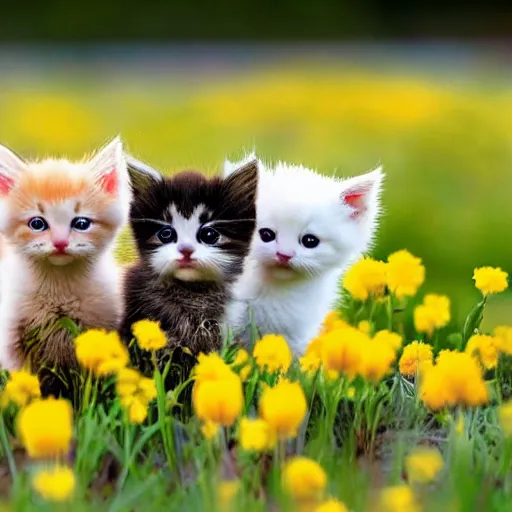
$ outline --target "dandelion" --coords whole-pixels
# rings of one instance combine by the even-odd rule
[[[148,403],[136,395],[128,395],[120,398],[120,400],[123,407],[127,412],[130,423],[135,424],[142,424],[147,417],[148,413]]]
[[[371,342],[361,347],[361,351],[362,355],[360,364],[357,372],[365,379],[374,383],[378,383],[382,378],[392,370],[392,365],[396,359],[396,352],[391,345],[384,343],[375,343]]]
[[[248,353],[245,349],[241,348],[242,349],[239,349],[234,360],[232,364],[234,366],[240,366],[244,365],[249,361],[250,357]]]
[[[312,376],[316,374],[321,365],[321,358],[313,354],[306,354],[299,358],[299,363],[301,371],[307,375]]]
[[[370,322],[366,320],[363,320],[359,322],[358,326],[357,326],[359,330],[365,334],[369,335],[371,331],[371,324]]]
[[[34,401],[21,410],[18,419],[18,427],[21,440],[31,458],[45,458],[63,456],[68,452],[73,430],[73,415],[71,406],[67,400],[51,398]]]
[[[348,508],[347,508],[343,502],[333,499],[329,499],[316,507],[313,512],[349,512]]]
[[[83,368],[90,371],[97,376],[104,376],[115,373],[126,366],[129,362],[129,355],[127,349],[122,343],[117,332],[113,331],[108,333],[104,330],[94,329],[90,329],[76,337],[75,344],[77,358]]]
[[[23,407],[33,400],[41,397],[40,385],[37,376],[33,375],[26,371],[12,371],[6,383],[2,397],[2,403],[6,404],[10,402],[13,402],[19,406]]]
[[[392,486],[382,489],[380,493],[379,508],[378,507],[379,512],[419,512],[420,508],[410,487],[406,485],[395,485],[397,486]]]
[[[361,347],[367,345],[370,341],[368,336],[355,328],[350,327],[336,330],[323,335],[323,340],[321,356],[324,368],[328,371],[332,370],[343,373],[351,380],[358,372],[362,358]]]
[[[286,463],[283,472],[283,486],[294,499],[300,501],[320,499],[327,485],[327,477],[325,472],[321,466],[313,460],[305,457],[298,456],[293,458]]]
[[[495,342],[497,347],[499,351],[507,355],[512,355],[512,327],[504,326],[496,326],[493,332],[495,338]]]
[[[443,460],[441,455],[437,449],[426,447],[416,447],[408,456],[405,461],[405,465],[408,477],[411,482],[428,483],[434,480],[443,467]]]
[[[498,359],[499,355],[498,348],[496,341],[492,336],[476,334],[469,338],[465,350],[465,352],[478,360],[482,364],[485,369],[492,369],[496,367],[498,363]]]
[[[287,372],[292,362],[292,354],[287,343],[283,336],[269,334],[260,339],[255,345],[253,352],[254,359],[261,370],[266,370],[270,373],[274,373],[278,371]]]
[[[425,277],[425,268],[422,264],[421,259],[414,256],[406,250],[401,250],[392,254],[388,257],[387,272],[387,283],[388,287],[398,298],[411,297],[415,295],[419,287],[423,284]]]
[[[220,482],[218,489],[218,496],[219,506],[220,510],[225,510],[230,508],[233,500],[238,492],[240,488],[240,484],[239,480],[228,480]]]
[[[414,321],[415,327],[418,332],[424,332],[431,336],[435,329],[438,329],[445,326],[450,320],[450,301],[448,297],[434,294],[429,294],[424,297],[423,304],[416,307],[414,311]]]
[[[195,383],[194,388],[198,388],[202,382],[218,380],[225,378],[233,377],[233,371],[217,353],[213,352],[207,355],[201,353],[198,357],[198,361],[193,370]]]
[[[143,376],[135,370],[127,368],[123,368],[117,373],[116,388],[117,393],[120,397],[122,406],[127,412],[129,420],[132,424],[142,424],[145,420],[148,414],[148,405],[157,395],[156,385],[154,380]]]
[[[268,423],[270,427],[279,439],[286,439],[296,437],[298,429],[304,418],[307,411],[307,402],[303,391],[299,383],[290,381],[283,379],[277,383],[275,387],[268,387],[264,389],[259,404],[260,416]]]
[[[398,333],[392,332],[388,330],[382,330],[377,332],[373,338],[374,343],[382,343],[390,346],[393,350],[397,351],[401,347],[402,343],[402,337]]]
[[[219,426],[217,423],[210,421],[206,421],[201,427],[201,431],[204,437],[209,440],[213,439],[217,434],[219,430]]]
[[[193,403],[195,411],[199,419],[216,423],[223,426],[232,426],[244,406],[244,399],[241,380],[236,373],[232,372],[230,376],[217,380],[209,380],[201,382],[193,394]]]
[[[48,501],[59,502],[67,501],[72,497],[75,487],[75,477],[73,472],[70,468],[63,466],[56,466],[49,469],[39,470],[34,476],[32,480],[32,487],[42,498]]]
[[[239,440],[242,447],[245,451],[254,451],[259,452],[273,448],[276,442],[275,435],[270,426],[265,420],[259,419],[254,419],[242,418],[240,425]]]
[[[443,350],[439,354],[435,365],[423,372],[420,384],[420,397],[431,410],[438,410],[448,406],[463,405],[474,407],[486,404],[489,398],[488,391],[478,363],[469,354]]]
[[[503,431],[507,437],[512,437],[512,401],[508,401],[500,406],[498,410],[498,415],[500,424]]]
[[[155,321],[147,320],[141,320],[136,322],[132,326],[132,331],[140,348],[149,351],[155,351],[164,348],[167,344],[166,336],[160,327],[160,323]]]
[[[399,361],[399,370],[402,375],[412,377],[416,375],[419,369],[419,366],[424,362],[433,362],[433,351],[432,346],[426,343],[415,341],[405,346]]]
[[[484,295],[500,293],[508,288],[508,273],[501,270],[501,268],[495,268],[487,266],[487,267],[476,268],[473,275],[473,279],[475,282],[475,287]]]
[[[371,296],[378,296],[383,294],[386,286],[386,272],[387,268],[386,263],[369,258],[362,258],[351,267],[345,274],[343,281],[343,286],[351,295],[355,299],[363,301],[367,299]]]
[[[322,329],[320,335],[324,334],[333,330],[344,327],[348,327],[349,325],[340,315],[338,311],[330,311],[326,316],[324,320],[322,325]]]

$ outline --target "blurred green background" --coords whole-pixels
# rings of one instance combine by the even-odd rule
[[[0,142],[29,157],[58,154],[79,158],[119,132],[131,152],[167,173],[191,167],[211,173],[218,171],[226,155],[234,158],[253,148],[266,160],[282,159],[345,177],[362,173],[382,164],[387,175],[383,200],[385,213],[373,255],[383,258],[396,249],[406,248],[423,259],[427,269],[427,290],[451,294],[455,316],[460,319],[478,298],[471,279],[474,266],[497,265],[512,273],[512,209],[510,197],[512,186],[512,76],[506,54],[493,46],[432,44],[315,45],[306,43],[284,45],[104,45],[92,47],[0,47]],[[485,322],[489,324],[511,322],[512,292],[492,300]]]

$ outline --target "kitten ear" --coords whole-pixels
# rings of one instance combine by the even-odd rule
[[[97,152],[90,162],[91,168],[95,175],[97,182],[103,190],[109,194],[116,195],[120,190],[128,181],[128,176],[125,159],[123,153],[123,145],[119,135]]]
[[[139,194],[145,190],[151,185],[163,181],[163,176],[158,171],[141,161],[126,153],[126,159],[133,191],[135,195]]]
[[[352,219],[360,220],[362,218],[374,217],[377,215],[380,203],[380,197],[384,175],[382,171],[382,167],[380,167],[366,174],[349,179],[342,182],[343,190],[340,196],[342,203],[353,209],[350,215]]]
[[[222,176],[227,177],[245,165],[255,160],[258,161],[258,159],[254,151],[253,151],[248,154],[241,160],[238,162],[232,162],[227,159],[224,162]]]
[[[8,194],[14,185],[20,173],[25,169],[26,165],[24,161],[12,151],[4,146],[0,145],[0,196],[4,196]]]
[[[238,167],[237,169],[230,173],[228,177],[224,179],[224,184],[226,195],[226,201],[229,201],[231,204],[240,205],[240,211],[255,207],[256,196],[258,185],[259,167],[257,159],[253,159]]]

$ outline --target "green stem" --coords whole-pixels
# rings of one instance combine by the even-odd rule
[[[4,417],[2,412],[0,412],[0,441],[8,462],[9,470],[11,475],[14,481],[17,474],[17,470],[15,461],[10,444],[9,443],[5,427]]]

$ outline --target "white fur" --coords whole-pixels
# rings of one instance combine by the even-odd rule
[[[340,279],[345,269],[369,249],[377,226],[380,207],[380,194],[383,176],[380,168],[364,175],[349,179],[336,179],[322,175],[304,167],[280,162],[270,170],[259,160],[260,172],[257,205],[257,225],[242,275],[235,284],[233,292],[234,298],[228,309],[227,321],[233,332],[247,342],[249,337],[248,322],[251,313],[261,334],[283,334],[295,355],[302,354],[313,337],[317,335],[325,316],[334,305],[337,298]],[[353,218],[356,209],[343,201],[349,192],[362,192],[359,216]],[[306,248],[300,242],[305,234],[315,235],[321,242],[316,248]],[[276,266],[276,252],[293,256],[287,268]],[[276,240],[266,243],[261,240],[259,231],[264,228],[276,232]],[[225,162],[224,173],[228,174],[244,163]],[[244,161],[255,158],[251,153]]]
[[[210,245],[199,242],[197,238],[198,231],[202,226],[199,218],[206,209],[204,205],[198,205],[190,217],[186,218],[178,212],[173,204],[169,212],[172,217],[172,227],[177,231],[177,242],[163,244],[154,251],[150,259],[152,267],[161,275],[170,274],[183,281],[222,281],[233,259],[228,254],[215,244]],[[193,264],[193,268],[180,268],[179,261],[184,256],[178,251],[183,244],[193,250],[191,257]],[[217,244],[221,244],[223,240],[221,235]],[[203,225],[208,227],[208,221]]]

